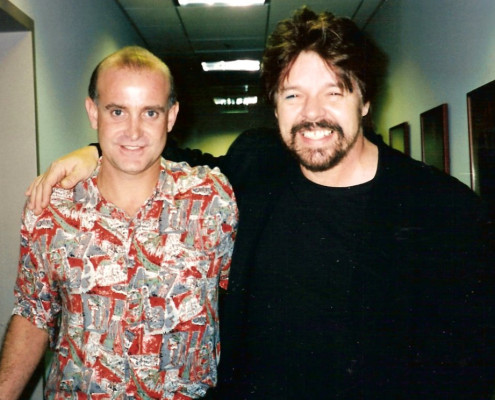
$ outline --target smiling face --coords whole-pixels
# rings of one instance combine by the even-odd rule
[[[287,147],[297,158],[303,170],[315,172],[323,172],[331,169],[343,162],[348,162],[352,168],[353,151],[357,151],[355,145],[358,139],[363,136],[362,119],[369,111],[369,103],[363,104],[362,96],[356,83],[352,92],[344,90],[336,74],[317,53],[310,51],[304,51],[299,54],[292,65],[285,79],[281,82],[276,95],[276,114],[282,139]]]
[[[98,77],[98,99],[96,103],[88,97],[86,101],[86,107],[92,128],[98,129],[98,136],[103,155],[102,166],[108,172],[130,175],[138,175],[147,173],[151,170],[155,172],[159,169],[161,153],[165,145],[167,134],[172,128],[175,122],[178,111],[178,103],[169,108],[168,100],[170,88],[170,83],[166,74],[159,70],[146,68],[140,69],[111,66],[102,70]]]

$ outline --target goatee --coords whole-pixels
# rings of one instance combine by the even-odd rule
[[[285,146],[303,167],[312,172],[322,172],[330,169],[336,166],[346,156],[348,152],[353,146],[357,139],[357,134],[349,143],[345,136],[342,128],[339,124],[326,120],[322,120],[317,122],[304,122],[294,125],[290,130],[291,135],[289,144],[284,140]],[[339,136],[333,140],[334,144],[329,147],[310,148],[299,145],[295,142],[299,133],[306,131],[322,129],[330,131],[332,135]]]

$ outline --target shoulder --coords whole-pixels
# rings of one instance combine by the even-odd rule
[[[279,151],[284,149],[279,138],[278,129],[272,128],[261,127],[257,128],[249,129],[241,133],[231,145],[227,154],[229,155],[253,157],[262,157],[267,155],[271,151]]]
[[[278,178],[281,174],[285,174],[286,169],[292,159],[282,143],[277,129],[269,128],[257,128],[245,131],[236,139],[230,147],[226,157],[226,164],[228,164],[228,176],[236,190],[252,183],[256,185],[259,184],[259,180],[269,180]]]
[[[165,175],[161,186],[162,196],[173,202],[175,206],[184,205],[198,216],[205,219],[213,219],[222,222],[223,229],[225,234],[232,231],[233,227],[237,226],[238,214],[238,210],[236,200],[233,189],[225,175],[217,168],[211,168],[207,166],[199,166],[191,167],[187,162],[174,162],[162,159],[162,164],[165,168],[161,172]],[[231,228],[227,229],[228,224]]]
[[[171,176],[175,181],[188,181],[191,185],[198,184],[202,181],[213,178],[224,181],[227,183],[228,181],[227,177],[222,173],[218,167],[211,168],[210,166],[206,165],[192,166],[184,161],[178,162],[162,159],[162,164],[163,170]]]
[[[74,190],[55,187],[52,192],[49,205],[38,215],[34,214],[34,212],[27,207],[27,201],[24,207],[22,217],[22,221],[24,228],[31,232],[37,229],[50,229],[53,225],[54,213],[57,213],[65,208],[69,208],[69,204],[74,204]]]
[[[395,197],[402,206],[409,205],[412,209],[421,210],[436,210],[441,215],[455,215],[472,216],[484,211],[485,207],[480,198],[466,185],[455,178],[433,167],[411,158],[385,145],[379,145],[380,153],[380,184],[386,196]]]
[[[233,192],[230,184],[226,176],[222,173],[218,167],[212,168],[206,165],[192,167],[186,162],[175,162],[162,159],[163,172],[173,181],[176,190],[182,193],[190,191],[198,192],[202,191],[206,193],[227,195],[229,197],[233,197]]]
[[[448,188],[448,189],[462,192],[471,196],[475,196],[471,189],[454,177],[420,161],[414,159],[384,144],[379,146],[380,152],[382,171],[386,177],[400,181],[406,186],[411,186],[414,184],[422,184],[416,189],[433,186],[441,190]]]

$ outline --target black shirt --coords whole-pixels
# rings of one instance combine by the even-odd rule
[[[352,302],[350,297],[353,273],[357,265],[357,252],[367,251],[360,246],[360,228],[373,181],[352,187],[338,188],[321,186],[306,179],[297,167],[291,170],[293,178],[282,193],[262,234],[256,253],[255,263],[250,281],[255,283],[249,290],[251,296],[260,300],[251,302],[248,310],[247,357],[253,398],[287,399],[318,398],[345,396],[356,361],[355,357],[358,338],[353,337]]]

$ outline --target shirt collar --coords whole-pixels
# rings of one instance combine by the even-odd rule
[[[74,202],[84,205],[87,208],[96,208],[101,202],[106,202],[102,197],[97,185],[97,179],[101,166],[101,158],[100,158],[97,166],[90,177],[87,179],[78,183],[74,189]],[[172,203],[175,190],[175,183],[171,174],[169,162],[162,158],[161,161],[159,177],[152,195],[142,204],[144,206],[158,200],[168,201]]]

